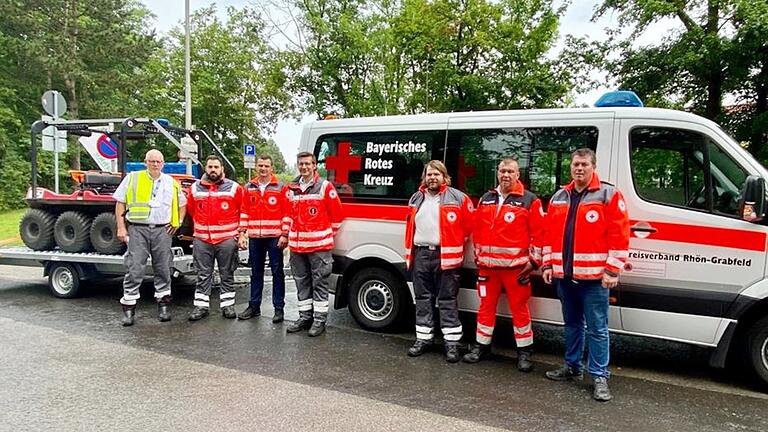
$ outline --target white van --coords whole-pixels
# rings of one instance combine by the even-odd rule
[[[475,199],[495,186],[497,161],[511,155],[519,160],[522,181],[546,203],[556,189],[569,181],[569,156],[574,149],[586,147],[596,150],[600,178],[616,185],[625,194],[631,221],[630,256],[618,288],[612,291],[609,326],[613,332],[667,339],[712,348],[711,365],[723,368],[729,355],[747,362],[764,383],[768,383],[768,290],[766,252],[768,228],[765,212],[767,170],[715,123],[690,113],[642,107],[606,107],[596,108],[451,113],[312,121],[304,127],[300,149],[317,155],[319,171],[337,186],[345,207],[346,219],[336,241],[331,289],[335,289],[335,308],[348,306],[352,315],[364,328],[386,330],[413,323],[411,275],[405,269],[403,241],[408,198],[418,188],[424,163],[434,158],[445,162],[455,186]],[[555,288],[534,277],[530,304],[533,320],[549,323],[563,323]],[[466,259],[459,300],[460,310],[475,312],[480,304],[475,291],[473,255],[469,252]],[[499,302],[498,315],[510,317],[506,302]]]

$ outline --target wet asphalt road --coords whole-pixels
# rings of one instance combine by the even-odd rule
[[[0,407],[0,430],[213,430],[421,430],[608,431],[768,431],[768,395],[754,391],[742,378],[706,368],[706,351],[675,344],[624,337],[614,338],[611,384],[615,399],[605,405],[592,401],[588,384],[547,382],[542,372],[558,363],[562,347],[560,329],[536,325],[537,348],[535,373],[521,374],[514,369],[514,352],[501,345],[494,359],[477,365],[447,364],[438,352],[414,359],[405,356],[412,334],[384,335],[360,330],[345,310],[331,312],[327,334],[317,338],[285,334],[285,324],[272,325],[270,298],[266,294],[263,317],[247,321],[225,320],[213,309],[210,318],[191,324],[185,319],[191,308],[193,289],[186,287],[175,289],[172,322],[158,323],[149,283],[143,287],[136,325],[127,329],[119,326],[121,284],[116,280],[91,286],[84,298],[59,300],[49,294],[40,269],[0,266]],[[286,318],[297,319],[295,288],[288,283]],[[238,311],[247,303],[248,288],[241,284],[237,295]],[[471,315],[465,328],[470,335]]]

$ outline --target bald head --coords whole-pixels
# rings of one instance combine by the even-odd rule
[[[152,178],[157,178],[160,174],[162,170],[164,163],[164,156],[160,151],[156,149],[152,149],[147,152],[145,158],[145,162],[149,173]]]

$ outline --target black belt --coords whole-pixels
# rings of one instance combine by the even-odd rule
[[[128,222],[128,225],[131,226],[139,226],[143,227],[152,228],[164,227],[168,224],[148,224],[138,223]]]
[[[418,249],[425,249],[435,251],[440,249],[440,246],[428,245],[415,245],[414,247]]]

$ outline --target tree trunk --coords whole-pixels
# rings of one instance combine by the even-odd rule
[[[755,79],[756,85],[755,91],[756,93],[756,103],[753,117],[749,150],[758,160],[762,160],[766,145],[766,130],[762,120],[768,111],[768,62],[764,62],[759,74]]]

